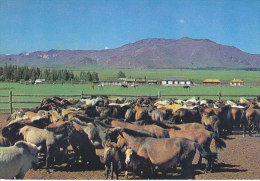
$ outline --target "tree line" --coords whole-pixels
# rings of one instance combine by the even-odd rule
[[[5,66],[1,67],[0,68],[0,81],[5,82],[3,81],[7,81],[18,82],[22,80],[27,81],[32,80],[30,81],[34,81],[37,79],[44,79],[47,81],[99,81],[99,77],[97,72],[89,72],[81,71],[79,75],[73,73],[73,72],[66,69],[41,69],[37,67],[19,66],[15,65],[11,65],[5,64]]]

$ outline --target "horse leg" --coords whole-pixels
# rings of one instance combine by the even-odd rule
[[[113,180],[113,175],[114,169],[113,171],[114,167],[113,169],[114,165],[113,167],[113,162],[111,162],[111,180]]]
[[[197,165],[199,168],[201,167],[202,163],[202,157],[203,156],[199,155],[199,159]]]
[[[15,179],[24,179],[25,173],[19,173],[19,174],[15,176]]]
[[[187,162],[181,163],[181,166],[184,177],[184,179],[195,179],[195,175],[193,169],[192,162],[193,161],[189,159],[188,161],[187,159],[188,163]]]
[[[116,164],[115,167],[116,180],[118,180],[118,175],[119,171],[118,170],[118,166]]]
[[[105,168],[105,179],[107,180],[108,179],[109,171],[108,167],[106,165]]]
[[[50,173],[49,168],[50,168],[50,164],[52,159],[52,155],[51,155],[53,151],[54,150],[49,147],[47,147],[46,156],[46,170],[48,174]]]
[[[246,125],[243,125],[243,137],[245,137],[246,131]]]

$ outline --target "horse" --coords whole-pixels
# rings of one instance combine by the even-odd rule
[[[211,132],[207,130],[203,129],[198,129],[184,130],[180,130],[168,129],[170,139],[171,138],[186,138],[195,142],[201,145],[207,152],[211,152],[210,149],[210,145],[213,137],[215,141],[215,150],[224,148],[226,145],[224,141],[218,137],[217,136],[214,132]],[[198,162],[199,167],[201,165],[202,157],[201,155]],[[213,169],[213,163],[209,162],[211,163],[206,163],[209,164]],[[211,169],[210,171],[212,171]]]
[[[201,116],[200,112],[197,108],[193,109],[192,109],[181,108],[176,111],[175,112],[173,117],[173,121],[178,124],[181,123],[192,123],[194,122],[201,123]]]
[[[121,87],[126,88],[128,88],[128,85],[126,84],[122,84]]]
[[[40,148],[33,144],[23,141],[17,141],[13,146],[7,147],[0,147],[0,178],[3,179],[15,179],[13,178],[19,179],[23,179],[27,171],[31,168],[35,170],[37,169],[38,165],[38,159],[37,154],[40,149]]]
[[[128,123],[121,122],[117,121],[112,121],[111,124],[114,127],[127,128],[132,130],[143,129],[151,133],[155,134],[157,138],[165,138],[169,137],[168,131],[164,129],[159,126],[155,125],[148,125],[138,126]]]
[[[59,126],[55,127],[48,127],[46,128],[47,132],[46,137],[46,167],[47,173],[50,173],[49,169],[51,165],[52,162],[53,164],[53,158],[55,157],[57,150],[58,152],[60,147],[66,148],[68,145],[68,141],[69,137],[72,133],[73,132],[73,128],[72,123],[68,122],[65,122],[65,123]],[[63,159],[66,160],[66,158]]]
[[[135,179],[136,174],[140,175],[143,179],[143,177],[147,178],[151,178],[151,175],[153,175],[153,170],[152,163],[144,158],[136,154],[137,153],[132,150],[134,149],[128,148],[125,152],[126,157],[125,162],[127,169],[126,174],[127,180],[128,178],[129,171],[132,167],[133,171],[133,179]]]
[[[214,131],[217,135],[219,137],[220,135],[219,134],[221,126],[221,123],[219,117],[214,114],[209,113],[205,112],[202,113],[202,117],[201,121],[205,128],[210,131]]]
[[[242,113],[241,118],[241,124],[243,128],[243,137],[245,137],[246,131],[247,130],[249,131],[249,135],[251,135],[252,131],[256,128],[256,133],[259,134],[260,134],[260,110],[249,107],[247,110]]]
[[[183,86],[183,89],[189,89],[189,91],[191,86],[189,85],[185,86]]]
[[[120,167],[121,169],[121,164],[122,160],[120,158],[120,151],[116,144],[111,142],[105,145],[104,152],[104,158],[100,160],[105,164],[105,179],[108,179],[109,172],[111,172],[111,178],[113,181],[113,172],[115,172],[116,178],[118,181],[118,175]]]
[[[217,153],[207,152],[205,151],[202,146],[195,142],[184,138],[161,138],[161,139],[146,137],[134,137],[128,134],[123,130],[119,136],[118,139],[117,145],[121,147],[126,146],[131,147],[135,153],[145,159],[150,161],[153,167],[157,166],[165,173],[166,170],[170,168],[175,167],[180,164],[185,177],[192,178],[194,179],[194,175],[192,163],[197,149],[202,157],[206,158],[209,162],[213,162],[217,157]],[[207,165],[207,170],[209,165]]]

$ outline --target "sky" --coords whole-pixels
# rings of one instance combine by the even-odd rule
[[[260,0],[0,0],[0,54],[18,54],[22,52],[47,51],[52,49],[91,50],[111,49],[116,48],[128,43],[132,43],[142,39],[153,38],[178,39],[185,37],[189,37],[195,39],[209,39],[223,45],[235,46],[243,51],[254,54],[260,54]]]

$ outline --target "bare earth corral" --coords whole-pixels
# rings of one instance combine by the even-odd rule
[[[225,141],[228,147],[223,150],[218,151],[218,160],[217,169],[215,173],[204,173],[196,168],[194,164],[196,178],[201,180],[206,179],[260,179],[260,137],[255,135],[253,137],[247,136],[243,138],[240,131],[234,131],[233,135],[227,136],[229,137]],[[58,167],[55,173],[52,169],[50,174],[47,174],[45,169],[40,169],[36,171],[30,170],[26,173],[25,179],[60,179],[64,180],[69,179],[104,179],[104,170],[90,171],[72,171],[68,170],[63,166]],[[0,114],[0,132],[7,123],[6,120],[10,114]],[[175,172],[168,174],[165,179],[183,179],[179,172]],[[123,172],[121,173],[119,179],[126,179]],[[102,155],[103,150],[97,150],[97,154]],[[196,154],[195,158],[194,163],[197,163],[198,155]],[[157,179],[163,179],[159,175]],[[211,150],[214,150],[213,146]],[[176,169],[179,170],[179,168]]]

